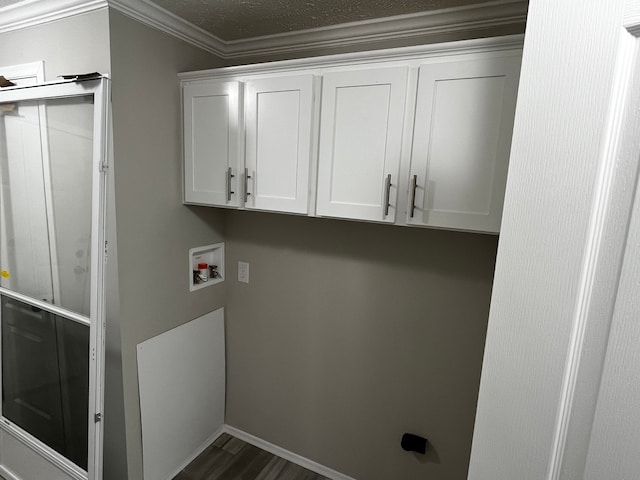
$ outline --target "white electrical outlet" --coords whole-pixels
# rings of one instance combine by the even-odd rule
[[[244,283],[249,283],[249,263],[239,261],[238,264],[238,281]]]

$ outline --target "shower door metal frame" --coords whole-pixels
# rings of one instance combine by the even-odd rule
[[[92,95],[94,100],[93,122],[91,243],[90,312],[88,317],[1,287],[0,294],[65,318],[88,326],[90,330],[89,339],[89,404],[88,461],[87,472],[4,417],[0,417],[0,427],[18,440],[75,479],[102,480],[104,377],[105,306],[104,285],[104,267],[106,259],[106,177],[108,166],[108,141],[110,82],[109,77],[103,76],[97,79],[78,82],[70,81],[48,83],[34,86],[12,87],[0,90],[0,103],[80,97]],[[0,367],[0,386],[2,371]]]

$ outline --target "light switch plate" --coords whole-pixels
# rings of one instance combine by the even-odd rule
[[[249,283],[249,263],[239,261],[238,264],[238,281],[244,283]]]

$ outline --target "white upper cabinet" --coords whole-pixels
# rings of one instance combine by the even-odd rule
[[[183,86],[184,136],[184,202],[220,206],[238,206],[240,197],[239,184],[240,156],[242,136],[240,130],[240,102],[241,84],[236,81],[211,81],[202,83],[188,83]]]
[[[245,86],[245,169],[244,176],[245,208],[263,210],[307,214],[309,202],[309,188],[313,108],[313,74],[248,80]]]
[[[520,56],[498,57],[420,65],[410,173],[409,198],[407,220],[408,224],[489,232],[498,232],[500,227],[520,67]]]
[[[408,67],[394,67],[329,73],[323,76],[318,166],[317,215],[394,223],[396,212],[404,113]]]
[[[277,62],[238,66],[180,74],[183,92],[184,120],[184,203],[418,226],[495,233],[500,229],[521,58],[521,36],[512,36]]]

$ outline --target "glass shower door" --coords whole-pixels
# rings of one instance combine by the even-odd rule
[[[4,417],[65,457],[84,470],[87,470],[88,450],[88,383],[89,327],[8,297],[1,296],[2,332],[2,371],[3,387],[2,412]]]
[[[43,151],[41,142],[40,125],[40,109],[37,101],[29,101],[19,105],[5,104],[0,112],[1,209],[0,224],[0,263],[2,267],[0,274],[0,286],[19,291],[33,297],[48,301],[53,301],[53,293],[50,250],[48,239],[47,216],[45,194]]]
[[[0,91],[0,328],[2,401],[0,405],[2,416],[1,428],[73,478],[101,479],[101,421],[103,380],[102,341],[104,311],[103,296],[105,150],[107,79],[79,83],[65,83],[29,88]]]

